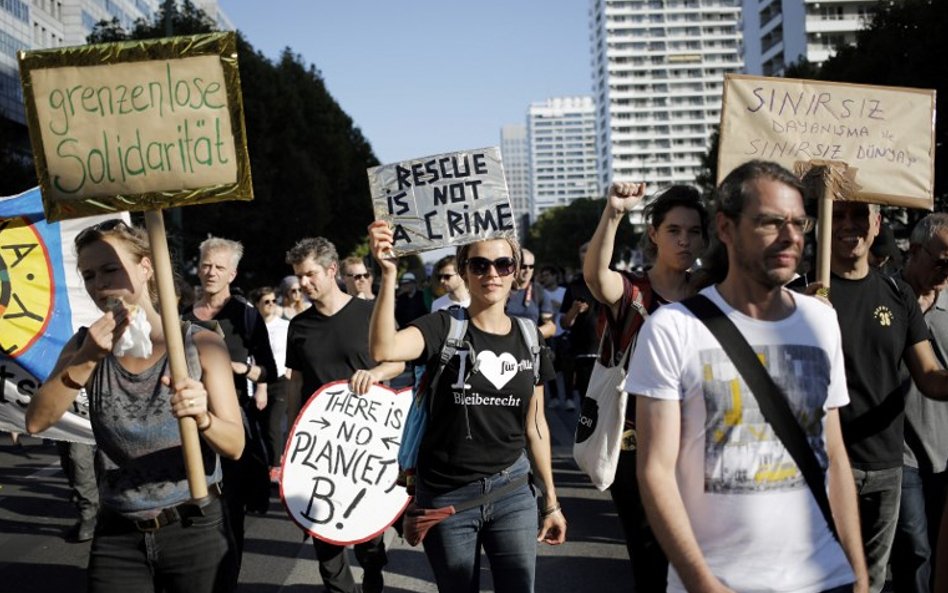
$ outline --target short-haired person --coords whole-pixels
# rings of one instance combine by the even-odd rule
[[[453,307],[467,308],[470,304],[470,295],[466,285],[457,270],[457,261],[455,255],[449,255],[440,259],[435,265],[434,279],[438,282],[444,291],[443,295],[435,300],[432,304],[431,310],[436,311]]]
[[[550,338],[555,334],[556,328],[553,322],[553,308],[546,292],[542,286],[534,280],[535,262],[535,256],[530,250],[523,248],[522,254],[514,288],[510,293],[507,305],[507,313],[513,316],[522,317],[532,320],[539,328],[544,338]]]
[[[372,274],[366,267],[363,258],[356,256],[351,256],[344,259],[341,264],[343,278],[346,288],[347,293],[358,298],[372,301],[375,297],[372,287],[373,278]]]
[[[244,434],[231,375],[230,360],[222,340],[213,332],[191,325],[183,339],[189,377],[171,388],[165,337],[159,315],[150,247],[145,231],[116,219],[86,228],[75,239],[78,267],[87,292],[104,315],[87,328],[82,328],[65,345],[50,375],[31,400],[26,416],[27,432],[40,433],[58,421],[82,388],[88,392],[91,423],[97,446],[100,510],[86,574],[88,592],[166,591],[170,593],[221,593],[235,590],[238,572],[235,545],[219,493],[221,474],[219,456],[238,459],[244,446]],[[195,419],[209,496],[201,505],[192,502],[182,453],[178,418]],[[142,315],[150,326],[151,352],[143,357],[112,353],[134,319],[140,328]]]
[[[548,353],[535,360],[518,323],[504,311],[519,259],[519,246],[514,238],[485,239],[457,248],[458,269],[470,291],[469,321],[462,344],[444,367],[430,410],[430,419],[419,449],[415,501],[418,507],[433,509],[470,501],[492,491],[498,491],[496,498],[482,505],[456,513],[431,528],[422,542],[441,593],[475,592],[479,590],[481,547],[487,553],[495,591],[528,593],[534,590],[537,541],[560,545],[565,540],[566,522],[557,499],[551,464],[550,436],[544,413],[542,382],[553,376]],[[394,260],[386,258],[393,244],[393,232],[385,221],[377,221],[369,227],[370,249],[382,269],[381,286],[372,318],[370,337],[372,354],[379,359],[405,361],[428,365],[429,370],[439,363],[442,347],[448,336],[450,312],[436,311],[416,320],[402,330],[396,330],[393,299],[397,269]],[[527,478],[531,466],[528,453],[547,500],[539,526],[535,496]]]
[[[814,227],[804,209],[802,185],[792,174],[773,162],[749,161],[728,174],[716,191],[715,231],[727,254],[724,281],[700,291],[733,322],[785,395],[827,477],[828,496],[839,541],[834,536],[795,462],[763,416],[758,404],[729,357],[704,324],[679,302],[660,307],[642,326],[625,385],[637,404],[638,476],[647,517],[670,562],[668,591],[765,592],[866,592],[867,579],[854,486],[839,423],[839,408],[848,402],[841,343],[834,310],[816,299],[783,288],[794,276],[802,254],[804,234]],[[632,194],[634,185],[614,192],[619,196]]]
[[[948,402],[928,400],[912,383],[905,398],[905,426],[901,494],[897,526],[891,559],[894,590],[903,593],[929,593],[932,586],[932,561],[948,488],[948,418]],[[948,213],[941,212],[928,215],[917,223],[910,233],[909,257],[900,277],[913,289],[929,331],[929,339],[941,364],[948,361],[948,249]]]
[[[200,244],[198,275],[202,288],[201,294],[190,310],[183,313],[183,318],[197,322],[216,322],[223,334],[231,359],[232,375],[240,406],[247,418],[246,447],[240,461],[223,460],[222,465],[224,498],[227,503],[238,552],[238,565],[242,559],[246,510],[265,512],[269,505],[270,486],[267,471],[268,460],[263,459],[262,437],[258,428],[261,415],[268,404],[267,383],[276,379],[276,367],[265,325],[259,313],[244,299],[233,295],[231,289],[243,252],[242,243],[218,237],[209,237]]]
[[[635,334],[622,335],[630,316],[640,315],[637,327],[641,327],[641,313],[633,306],[637,295],[649,315],[662,305],[681,300],[693,294],[689,271],[707,243],[707,213],[699,192],[690,186],[674,185],[653,198],[643,211],[648,227],[642,241],[642,249],[649,266],[643,274],[621,273],[611,269],[616,233],[621,222],[644,198],[644,184],[623,195],[617,190],[629,188],[623,186],[613,187],[596,230],[583,257],[585,283],[570,286],[575,299],[594,299],[605,307],[605,317],[613,339],[609,347],[613,360],[635,340]],[[622,524],[637,586],[644,591],[664,592],[667,585],[667,561],[645,517],[636,476],[635,400],[629,400],[625,414],[626,420],[618,466],[610,492]],[[589,350],[591,337],[596,347],[595,319],[577,312],[578,305],[574,303],[568,316],[576,319],[577,347]]]
[[[264,441],[270,463],[270,482],[279,482],[279,474],[285,443],[284,424],[292,421],[287,417],[288,405],[288,373],[285,365],[288,327],[290,323],[281,316],[281,310],[277,302],[276,291],[273,287],[266,286],[255,289],[250,295],[251,301],[257,309],[264,321],[276,365],[276,378],[268,385],[268,403],[263,414],[262,424]]]
[[[830,268],[832,273],[829,298],[839,317],[850,405],[840,411],[842,433],[852,464],[858,494],[862,533],[872,592],[877,593],[883,589],[899,511],[903,462],[905,392],[900,374],[900,364],[904,362],[916,387],[924,396],[937,399],[948,399],[948,375],[935,356],[922,312],[912,290],[901,279],[885,276],[869,264],[870,249],[880,230],[881,216],[879,205],[837,200],[833,206]]]
[[[369,323],[374,303],[342,292],[336,280],[339,264],[335,246],[324,237],[300,239],[286,254],[286,263],[292,266],[302,288],[313,305],[290,321],[287,339],[286,367],[292,371],[290,389],[297,391],[304,403],[324,384],[340,380],[349,380],[351,390],[358,395],[366,393],[372,384],[391,379],[401,373],[404,368],[402,363],[383,362],[378,364],[370,355],[368,345]],[[324,586],[333,593],[354,593],[358,591],[343,547],[314,538],[314,545]],[[364,571],[361,592],[378,593],[383,589],[383,567],[388,563],[382,534],[354,546],[355,555]]]

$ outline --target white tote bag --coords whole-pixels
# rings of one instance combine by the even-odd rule
[[[594,485],[601,491],[607,489],[614,481],[621,445],[621,439],[624,428],[628,395],[623,389],[629,355],[635,346],[634,338],[616,366],[608,367],[601,364],[602,346],[609,332],[605,332],[599,350],[600,355],[595,361],[577,425],[574,443],[573,456],[580,469],[587,474]]]

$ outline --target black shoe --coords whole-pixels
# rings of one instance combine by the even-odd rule
[[[366,570],[363,575],[362,584],[362,593],[381,593],[384,585],[384,580],[381,571],[370,571]]]
[[[68,529],[65,535],[66,541],[72,543],[80,543],[89,541],[93,539],[96,523],[95,517],[90,519],[82,519],[76,522],[72,527]]]

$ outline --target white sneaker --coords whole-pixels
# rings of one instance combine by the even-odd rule
[[[576,408],[576,406],[573,400],[574,399],[570,399],[566,401],[565,405],[565,409],[569,411],[574,411]]]

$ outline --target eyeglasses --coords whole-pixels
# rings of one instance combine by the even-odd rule
[[[815,228],[816,218],[811,216],[793,217],[785,217],[777,215],[765,214],[760,214],[750,218],[754,224],[756,231],[762,234],[769,235],[779,234],[788,224],[802,234],[806,234],[810,232]]]
[[[516,263],[514,259],[510,257],[501,257],[494,260],[490,260],[482,257],[471,257],[467,263],[469,270],[474,274],[480,276],[486,275],[489,271],[490,267],[493,266],[500,277],[512,275],[516,269]]]
[[[535,265],[533,264],[521,264],[521,269],[526,270],[533,270],[535,267]]]
[[[438,279],[443,282],[445,281],[449,281],[452,277],[456,276],[458,274],[438,274]]]
[[[301,289],[298,287],[293,287],[288,290],[289,293],[297,293],[301,292]]]
[[[276,303],[276,300],[274,299],[266,299],[262,300],[262,302],[263,305],[271,305]]]
[[[948,259],[941,258],[940,254],[934,253],[924,244],[922,244],[922,248],[930,257],[933,261],[933,267],[937,268],[941,272],[948,272]]]
[[[123,219],[117,218],[113,218],[88,227],[82,230],[76,237],[74,242],[76,246],[81,246],[93,239],[93,235],[97,235],[103,233],[111,231],[119,227],[129,228],[128,224]]]
[[[362,280],[368,279],[371,275],[368,273],[362,273],[360,274],[346,274],[346,276],[353,279],[357,281]]]

